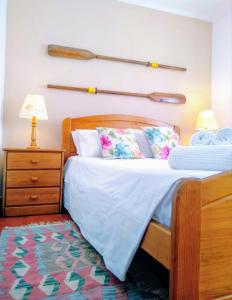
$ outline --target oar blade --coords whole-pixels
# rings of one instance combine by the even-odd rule
[[[186,103],[186,98],[185,96],[181,94],[163,93],[152,93],[148,95],[148,98],[151,100],[158,102],[170,103],[177,104],[182,104]]]
[[[68,58],[83,60],[89,60],[97,57],[96,56],[96,55],[90,51],[88,50],[75,48],[67,47],[56,45],[48,45],[48,54],[51,56],[63,57]]]

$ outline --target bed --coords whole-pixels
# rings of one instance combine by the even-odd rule
[[[232,176],[232,171],[227,171],[202,179],[197,179],[189,178],[181,182],[173,200],[171,228],[168,228],[153,220],[149,224],[140,245],[143,249],[167,268],[170,272],[170,299],[215,299],[219,298],[224,299],[232,299],[232,293]],[[125,115],[100,115],[77,118],[68,118],[63,121],[63,147],[65,150],[65,161],[71,156],[76,155],[76,150],[71,137],[71,131],[77,129],[94,129],[98,127],[133,128],[139,128],[143,126],[162,126],[171,125],[166,123],[147,118]],[[178,126],[173,126],[174,130],[179,131]]]

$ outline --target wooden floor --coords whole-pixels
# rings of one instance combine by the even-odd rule
[[[0,218],[0,231],[6,226],[14,227],[15,226],[21,226],[30,224],[34,223],[47,222],[60,222],[71,219],[69,215],[67,214],[52,214],[48,215],[44,215],[32,216],[14,217],[10,217]]]

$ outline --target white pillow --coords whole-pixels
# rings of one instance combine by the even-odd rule
[[[81,130],[76,130],[71,132],[72,134],[73,141],[75,145],[77,153],[81,156],[86,157],[102,157],[101,150],[101,146],[97,130],[91,130],[79,129]]]
[[[152,154],[150,146],[147,140],[143,131],[144,130],[136,129],[132,129],[134,128],[130,129],[133,133],[135,137],[137,143],[138,143],[140,150],[144,157],[145,158],[153,158],[153,154]]]

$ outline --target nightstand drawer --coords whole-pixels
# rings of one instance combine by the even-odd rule
[[[47,214],[54,213],[58,213],[60,210],[59,204],[50,204],[52,205],[30,206],[7,207],[5,209],[5,215],[8,216],[15,216],[32,215]]]
[[[35,188],[13,189],[7,189],[6,192],[6,206],[14,206],[29,205],[46,204],[59,203],[60,192],[60,188],[59,187],[55,187],[53,188]]]
[[[37,170],[17,171],[13,171],[9,170],[11,171],[7,171],[6,183],[6,187],[8,188],[21,187],[33,187],[60,186],[61,173],[60,170]]]
[[[61,168],[61,153],[43,153],[23,152],[19,153],[21,152],[13,153],[15,152],[10,152],[9,154],[8,152],[7,163],[7,169],[57,169]]]

